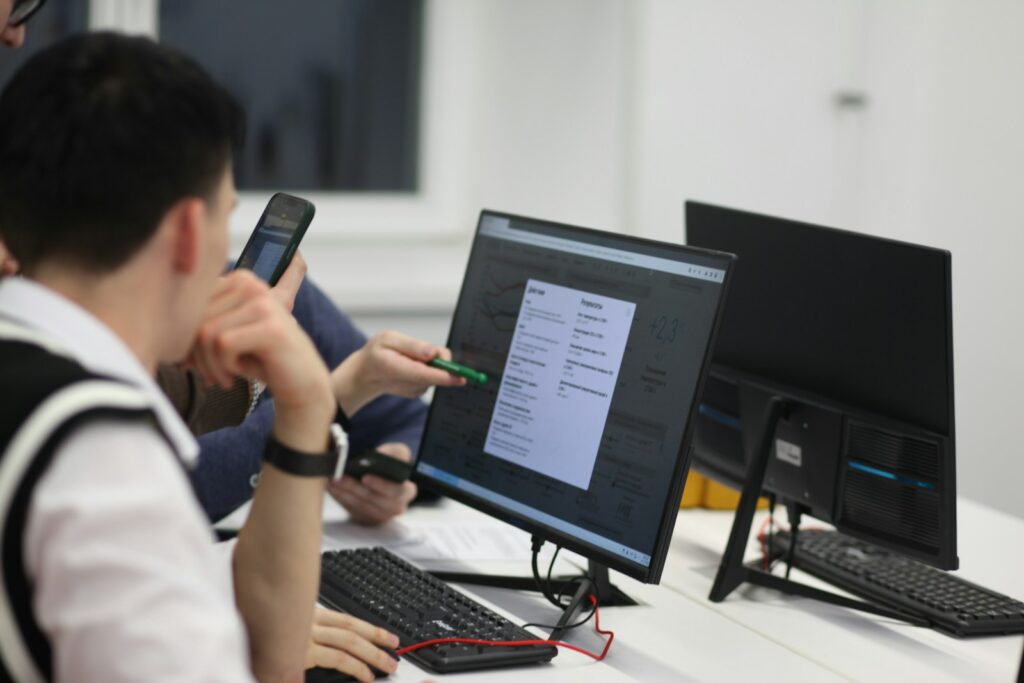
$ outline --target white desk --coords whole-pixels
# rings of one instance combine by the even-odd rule
[[[426,672],[405,660],[390,680],[400,683],[425,680],[492,681],[628,681],[872,681],[1014,681],[1021,656],[1022,637],[1006,637],[960,640],[925,629],[760,588],[741,587],[720,605],[706,600],[732,521],[732,513],[690,510],[679,515],[661,586],[645,585],[613,572],[613,581],[642,605],[601,609],[602,626],[617,633],[607,659],[600,663],[563,649],[550,665],[443,676]],[[1018,598],[1024,595],[1024,521],[962,499],[959,508],[959,552],[962,576]],[[508,531],[502,524],[450,500],[434,508],[414,508],[398,522],[372,531],[340,521],[335,503],[326,502],[325,547],[395,542],[396,537],[441,524],[494,524],[496,530]],[[463,590],[515,621],[549,622],[558,615],[541,596],[504,590],[466,586]],[[496,574],[529,574],[529,546],[524,533],[521,558],[420,564],[429,568],[461,569]],[[604,644],[589,625],[567,633],[567,642],[598,652]],[[824,587],[812,577],[800,575],[801,580]],[[563,572],[572,568],[560,559]]]
[[[717,612],[708,601],[695,599],[666,587],[646,585],[613,573],[613,582],[639,602],[640,606],[601,608],[602,626],[615,632],[616,638],[605,661],[598,663],[583,655],[563,649],[551,664],[446,676],[429,673],[404,660],[397,673],[388,679],[398,682],[430,680],[477,681],[577,681],[585,679],[590,683],[618,681],[682,681],[763,680],[768,661],[786,671],[786,681],[830,682],[844,680],[816,662],[779,646],[771,639]],[[557,611],[538,595],[505,590],[465,586],[465,592],[517,622],[531,621],[550,622],[558,617]],[[446,521],[465,523],[485,522],[490,519],[457,503],[447,502],[436,508],[415,508],[402,518],[401,525],[406,530]],[[529,574],[529,539],[524,533],[521,559],[510,561],[474,561],[470,570],[496,574]],[[365,544],[367,532],[340,522],[325,525],[325,546]],[[568,632],[565,641],[599,653],[604,644],[589,625]],[[392,530],[384,528],[381,536],[393,539]],[[444,564],[448,568],[467,569],[467,565]],[[572,568],[560,560],[563,570]],[[430,563],[432,569],[442,565]]]
[[[797,654],[853,681],[900,680],[1013,682],[1021,659],[1023,637],[997,637],[974,639],[957,639],[926,629],[865,613],[840,608],[758,587],[741,587],[719,605],[706,601],[732,522],[732,512],[683,511],[678,519],[662,585],[709,606],[712,611],[776,642],[780,649]],[[1024,521],[967,500],[959,500],[958,551],[961,561],[960,576],[1019,599],[1024,595]],[[835,590],[801,572],[800,581]],[[758,556],[756,547],[751,544],[751,558]],[[773,671],[786,672],[780,666]]]

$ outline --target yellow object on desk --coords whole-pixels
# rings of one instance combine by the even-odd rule
[[[692,470],[688,474],[680,505],[681,509],[688,508],[701,507],[703,500],[705,487],[708,480],[703,476]]]
[[[701,507],[716,510],[733,510],[738,506],[740,495],[738,491],[719,483],[691,470],[688,476],[679,508],[690,508]],[[767,509],[768,503],[765,498],[760,498],[757,505],[758,509]]]

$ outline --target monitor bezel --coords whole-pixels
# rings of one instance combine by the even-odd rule
[[[666,499],[649,565],[639,565],[609,551],[593,546],[525,516],[513,512],[420,472],[418,460],[411,477],[418,484],[555,544],[645,583],[658,583],[661,577],[691,460],[695,417],[711,363],[712,352],[724,312],[736,256],[727,253],[587,228],[530,217],[485,209],[480,214],[467,259],[467,267],[475,252],[484,218],[491,217],[530,222],[583,236],[610,238],[634,245],[650,245],[676,253],[720,260],[720,267],[725,273],[690,407],[672,477],[672,486]],[[434,410],[433,401],[429,407],[420,444],[420,453],[428,435],[427,428]],[[466,292],[467,283],[464,275],[456,306],[456,311]],[[446,344],[450,347],[452,342],[451,327]]]

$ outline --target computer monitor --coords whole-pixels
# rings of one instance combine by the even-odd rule
[[[741,487],[760,432],[766,405],[774,396],[786,399],[793,410],[777,426],[764,489],[792,502],[844,532],[945,569],[957,568],[951,276],[951,256],[947,251],[688,201],[685,207],[687,244],[735,253],[739,259],[696,424],[694,468],[729,485]]]
[[[689,465],[689,441],[696,407],[731,270],[730,255],[488,211],[481,213],[448,341],[456,361],[488,374],[488,384],[437,390],[431,405],[415,469],[415,479],[430,488],[645,583],[659,581]]]

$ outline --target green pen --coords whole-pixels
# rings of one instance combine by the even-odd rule
[[[436,357],[426,364],[446,371],[450,373],[467,379],[480,385],[485,385],[488,380],[488,376],[484,373],[454,362],[445,360],[439,357]]]

